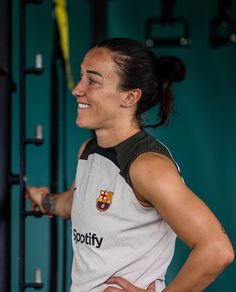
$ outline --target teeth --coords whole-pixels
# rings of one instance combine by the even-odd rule
[[[83,109],[91,108],[92,107],[88,104],[82,103],[78,103],[78,108]]]

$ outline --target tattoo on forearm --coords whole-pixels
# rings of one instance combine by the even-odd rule
[[[45,210],[50,213],[55,214],[55,208],[57,199],[57,195],[49,193],[47,193],[42,202],[42,204]]]

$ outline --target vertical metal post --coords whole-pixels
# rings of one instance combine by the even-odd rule
[[[58,192],[58,154],[59,148],[58,144],[59,140],[59,128],[58,124],[59,120],[59,108],[58,85],[57,58],[55,52],[54,53],[52,63],[51,73],[53,77],[52,79],[51,96],[50,122],[50,137],[51,135],[50,148],[50,190],[53,194]],[[58,262],[58,221],[56,217],[51,219],[50,230],[50,274],[49,291],[52,292],[57,291],[57,284]]]
[[[20,148],[19,155],[20,159],[19,164],[19,230],[19,291],[22,292],[29,287],[37,289],[41,289],[43,287],[43,283],[25,283],[25,239],[26,229],[25,222],[26,216],[39,216],[42,214],[38,211],[26,211],[25,200],[25,188],[26,166],[26,148],[27,144],[41,145],[44,141],[42,137],[38,137],[31,139],[26,139],[26,74],[34,74],[39,75],[43,73],[43,68],[39,68],[35,67],[29,68],[26,67],[26,45],[25,34],[26,4],[32,3],[37,4],[41,4],[43,0],[20,0],[19,3],[19,101],[20,105],[19,116],[19,123],[20,131],[19,140]]]
[[[92,44],[93,46],[97,44],[99,42],[103,40],[107,37],[107,0],[91,0],[92,2]]]
[[[11,273],[10,266],[10,245],[11,239],[10,232],[11,228],[10,195],[11,195],[10,188],[11,160],[11,81],[12,83],[11,69],[11,0],[1,0],[0,3],[0,89],[1,87],[0,94],[0,235],[0,287],[0,291],[5,292],[10,291],[10,277]]]
[[[25,0],[20,0],[19,7],[19,91],[20,111],[19,115],[20,119],[19,123],[20,127],[20,157],[19,182],[20,186],[19,187],[20,203],[19,210],[20,208],[19,228],[19,232],[20,236],[19,241],[19,291],[22,292],[24,291],[25,274],[25,221],[24,215],[25,207],[25,201],[24,197],[25,189],[25,144],[24,144],[26,136],[25,123],[25,76],[24,72],[25,66],[25,31]]]

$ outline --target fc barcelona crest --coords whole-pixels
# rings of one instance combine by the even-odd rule
[[[106,211],[110,206],[112,202],[112,200],[113,192],[105,190],[100,190],[100,194],[98,198],[97,197],[97,201],[96,208],[101,212]]]

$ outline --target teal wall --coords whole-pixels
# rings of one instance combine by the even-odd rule
[[[188,1],[178,0],[176,7],[176,14],[187,18],[190,22],[192,43],[191,48],[153,49],[156,54],[176,54],[184,60],[188,69],[187,79],[180,84],[175,85],[176,98],[175,105],[175,112],[171,121],[167,127],[151,131],[153,135],[168,145],[180,166],[187,185],[203,199],[213,211],[222,223],[236,248],[236,163],[236,120],[235,116],[236,102],[236,45],[212,49],[208,45],[209,22],[217,14],[217,1]],[[45,143],[42,147],[28,146],[27,151],[27,171],[28,185],[49,185],[49,158],[50,93],[50,60],[52,52],[53,30],[51,11],[51,1],[47,0],[40,6],[28,5],[26,21],[27,25],[27,66],[33,66],[35,54],[42,53],[45,72],[42,76],[27,76],[27,138],[33,137],[35,124],[41,123],[44,128]],[[108,4],[108,37],[130,37],[144,42],[144,25],[147,18],[159,15],[159,1],[111,0]],[[47,291],[49,278],[49,219],[45,217],[40,219],[36,218],[27,218],[26,275],[27,281],[32,282],[34,278],[34,269],[40,266],[45,287],[42,291]],[[91,41],[91,2],[84,0],[71,0],[67,2],[70,21],[71,57],[74,76],[78,80],[79,69],[84,53],[89,49]],[[75,124],[76,110],[76,103],[68,90],[66,105],[66,109],[61,110],[61,116],[66,113],[66,125],[61,118],[59,125],[60,131],[66,126],[66,143],[60,138],[60,150],[61,156],[66,151],[66,165],[61,158],[59,162],[60,190],[63,186],[62,179],[65,171],[68,187],[73,180],[76,167],[76,160],[78,149],[81,143],[91,135],[89,131],[76,128]],[[12,168],[14,173],[19,172],[19,108],[18,91],[19,81],[18,68],[19,64],[18,1],[13,0],[13,69],[17,90],[13,97],[13,118],[12,122],[13,142],[13,163]],[[12,191],[12,292],[17,291],[18,283],[19,189],[15,186]],[[231,292],[236,291],[236,264],[234,263],[206,290],[212,292],[224,291]],[[175,256],[168,273],[168,282],[174,277],[190,251],[178,240]],[[63,247],[59,239],[60,263],[58,268],[59,278],[58,283],[61,288],[61,256]],[[70,246],[70,222],[67,222],[68,227],[67,238]],[[68,260],[67,264],[69,269],[71,264],[71,249],[69,249]],[[70,272],[68,272],[68,289],[69,291]],[[60,230],[62,225],[62,219],[59,223]],[[153,111],[148,115],[152,119]]]

